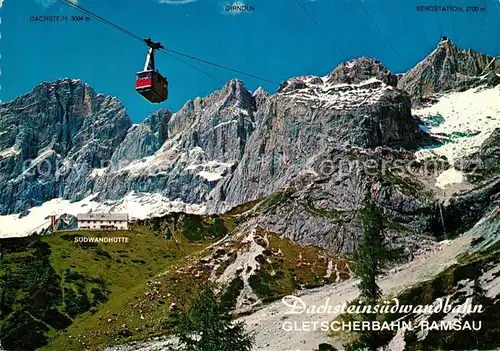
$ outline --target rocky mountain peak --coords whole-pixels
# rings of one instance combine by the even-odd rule
[[[189,100],[180,110],[172,114],[166,110],[160,110],[133,127],[121,104],[114,98],[95,93],[93,89],[79,80],[64,79],[51,83],[43,83],[31,93],[9,103],[0,105],[0,124],[7,132],[0,135],[0,180],[11,183],[0,193],[1,199],[11,199],[0,204],[0,213],[18,212],[35,205],[30,199],[59,197],[75,200],[99,192],[99,199],[121,199],[131,191],[157,194],[191,204],[206,205],[209,212],[222,212],[233,206],[268,195],[293,184],[303,174],[314,174],[311,165],[318,160],[328,158],[332,149],[354,147],[368,149],[379,147],[413,148],[420,145],[422,132],[412,117],[410,95],[395,86],[398,78],[376,59],[363,57],[340,64],[327,77],[305,76],[292,78],[284,82],[273,96],[260,88],[251,93],[240,79],[232,79],[210,95]],[[488,61],[483,55],[459,50],[451,41],[443,40],[429,57],[400,79],[407,82],[428,79],[441,88],[441,76],[467,69],[453,66],[453,59],[465,65],[470,57],[477,58],[478,65]],[[67,174],[55,181],[41,182],[39,178],[21,176],[26,160],[65,162],[69,165],[85,165],[84,170]],[[108,161],[118,161],[118,167],[102,166]],[[497,64],[492,61],[482,69],[487,71]],[[437,68],[446,73],[432,75]]]
[[[161,109],[148,116],[143,122],[144,124],[150,126],[152,130],[157,132],[163,135],[167,133],[166,128],[167,125],[172,115],[172,114],[169,110],[165,109]]]
[[[498,58],[478,53],[473,50],[461,50],[449,39],[444,36],[435,48],[426,58],[405,74],[401,78],[398,83],[398,88],[405,90],[412,96],[413,102],[417,104],[425,101],[437,93],[455,90],[460,91],[479,85],[486,85],[493,86],[499,83],[500,79],[496,73],[500,70],[500,62]]]
[[[219,94],[216,91],[214,94],[216,99],[222,97],[219,95],[224,94],[223,98],[224,104],[236,103],[242,106],[247,107],[253,105],[253,99],[252,94],[246,87],[243,81],[236,79],[230,79],[224,86],[221,90]]]
[[[39,105],[45,102],[56,99],[60,95],[72,94],[73,93],[84,95],[87,93],[95,95],[92,89],[84,84],[81,80],[65,78],[62,79],[59,79],[53,82],[43,82],[34,87],[31,91],[11,101],[0,104],[0,106],[14,108],[20,106],[26,105],[26,101],[30,100],[37,103]],[[85,88],[90,88],[87,92]]]
[[[256,110],[260,110],[268,100],[271,95],[261,87],[260,86],[253,92],[252,96],[255,102],[255,106]]]
[[[310,75],[291,78],[281,83],[277,91],[279,93],[288,93],[304,89],[317,88],[321,90],[326,90],[332,88],[337,88],[342,85],[350,85],[354,88],[355,85],[369,85],[371,84],[379,86],[383,84],[393,87],[397,86],[398,77],[392,73],[376,59],[364,57],[351,60],[338,65],[331,73],[324,77],[320,77]]]
[[[122,104],[115,98],[96,93],[91,86],[84,84],[83,81],[64,78],[51,83],[42,83],[26,94],[8,103],[0,104],[0,124],[4,133],[0,133],[0,179],[5,186],[1,189],[2,201],[0,205],[0,213],[18,212],[37,204],[39,200],[62,196],[72,199],[76,193],[87,190],[85,183],[91,169],[101,167],[102,163],[108,161],[115,150],[122,141],[132,123]],[[47,171],[40,172],[40,164],[44,164]]]
[[[397,77],[386,69],[379,61],[365,57],[339,65],[329,76],[321,77],[309,75],[291,78],[283,82],[274,95],[266,97],[261,93],[254,94],[254,98],[262,94],[263,103],[257,103],[256,127],[247,141],[243,155],[232,174],[219,182],[211,193],[207,206],[210,212],[223,212],[235,205],[266,196],[273,192],[288,186],[304,175],[316,174],[311,167],[315,160],[328,158],[331,149],[352,146],[363,148],[373,148],[380,146],[414,147],[421,132],[412,118],[410,108],[411,102],[407,93],[396,88]]]
[[[448,48],[448,49],[452,48],[458,51],[458,50],[457,46],[448,38],[449,37],[443,36],[439,42],[437,46],[437,49],[442,48]]]
[[[169,136],[178,135],[191,128],[197,128],[201,125],[205,124],[210,127],[233,120],[236,117],[253,115],[255,108],[255,102],[251,92],[246,87],[244,83],[238,79],[230,80],[220,89],[203,98],[199,97],[189,101],[178,111],[173,114],[169,122]]]
[[[73,88],[78,87],[82,87],[86,85],[81,79],[73,79],[69,78],[65,77],[67,78],[60,78],[52,82],[43,82],[33,88],[32,92],[38,92],[45,89],[55,89],[73,87]]]
[[[357,84],[372,78],[379,80],[390,86],[396,86],[397,82],[397,77],[392,73],[376,59],[364,57],[351,60],[343,63],[336,67],[327,77],[326,82],[332,84]]]
[[[225,83],[222,89],[233,92],[239,91],[243,91],[247,90],[245,85],[243,81],[239,79],[235,78],[230,80]]]
[[[257,96],[269,96],[269,93],[261,86],[260,86],[253,92],[252,96],[256,97]]]

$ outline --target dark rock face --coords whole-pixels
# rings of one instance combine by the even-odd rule
[[[496,128],[492,133],[482,144],[478,151],[464,158],[457,163],[457,167],[466,173],[468,178],[472,181],[483,181],[500,175],[500,128]]]
[[[208,97],[191,100],[177,112],[159,111],[138,125],[132,126],[122,107],[116,100],[95,94],[92,89],[78,81],[65,80],[39,86],[30,94],[4,105],[6,126],[14,128],[14,120],[26,118],[14,108],[18,103],[22,111],[29,104],[34,109],[44,106],[44,116],[52,120],[38,126],[27,121],[17,133],[7,129],[4,138],[13,138],[18,134],[25,140],[20,157],[4,157],[0,159],[3,179],[12,180],[2,191],[2,214],[21,211],[55,197],[61,197],[78,200],[93,193],[99,193],[100,199],[119,199],[131,191],[159,193],[173,200],[178,199],[188,203],[202,204],[208,200],[209,211],[220,212],[239,204],[266,195],[287,186],[315,160],[320,159],[333,148],[346,145],[368,148],[384,145],[414,144],[420,131],[411,117],[410,100],[407,94],[394,87],[395,76],[375,60],[362,58],[339,66],[326,78],[309,76],[294,78],[284,84],[280,92],[272,96],[260,89],[251,94],[240,80],[233,80]],[[38,174],[18,177],[24,169],[14,163],[38,156],[44,150],[43,161],[55,168],[58,176],[39,182]],[[5,154],[14,141],[0,139]],[[53,141],[51,127],[63,129]],[[31,143],[34,138],[44,140],[39,143]]]
[[[362,59],[349,63],[356,73],[353,77],[357,84],[339,84],[333,78],[344,73],[344,66],[337,68],[331,76],[321,85],[315,77],[308,76],[296,78],[284,83],[277,94],[268,98],[265,104],[261,104],[256,118],[260,123],[249,139],[242,157],[234,173],[220,182],[212,193],[208,208],[220,213],[240,203],[265,196],[286,186],[301,172],[306,171],[315,160],[328,158],[328,152],[341,146],[355,146],[365,148],[373,148],[378,146],[397,145],[410,146],[415,143],[421,133],[411,116],[410,99],[406,93],[382,82],[377,77],[393,80],[375,60]],[[330,84],[326,81],[331,81],[337,84]]]
[[[405,74],[398,82],[398,87],[408,92],[411,96],[414,103],[418,104],[425,101],[436,93],[454,90],[465,90],[474,86],[486,84],[493,86],[500,82],[500,78],[497,74],[500,69],[500,62],[497,58],[478,53],[471,50],[461,50],[454,45],[450,40],[442,40],[434,51],[425,59]]]
[[[310,168],[318,173],[308,179],[304,173],[298,175],[291,183],[292,187],[278,192],[265,199],[257,207],[259,226],[269,231],[279,233],[293,240],[301,243],[320,246],[336,254],[354,253],[358,240],[363,234],[363,224],[358,214],[368,201],[373,201],[380,208],[388,222],[389,232],[395,228],[406,235],[410,233],[437,233],[436,228],[435,204],[431,195],[424,190],[424,184],[419,181],[418,176],[407,172],[399,172],[393,169],[397,161],[413,161],[412,153],[382,148],[374,150],[355,148],[347,150],[337,148],[321,159],[315,159]]]
[[[247,141],[254,130],[255,120],[256,100],[265,99],[265,92],[260,91],[255,99],[239,80],[231,80],[224,87],[205,98],[198,98],[190,101],[161,124],[166,140],[161,144],[161,138],[156,138],[154,143],[144,141],[144,136],[151,135],[155,129],[149,125],[133,127],[125,141],[131,143],[123,146],[123,150],[145,149],[139,145],[143,143],[148,146],[155,145],[156,152],[140,153],[133,152],[131,157],[119,150],[114,156],[113,164],[123,164],[123,160],[134,160],[154,154],[147,162],[137,162],[126,167],[115,168],[96,179],[94,190],[100,193],[101,199],[118,199],[131,191],[160,193],[172,200],[179,199],[185,202],[199,204],[205,202],[208,194],[217,181],[230,173],[243,154]],[[136,134],[143,133],[142,137]]]
[[[132,161],[153,155],[164,143],[168,137],[168,123],[171,116],[170,112],[166,110],[160,110],[149,117],[141,123],[133,126],[129,129],[125,138],[113,154],[111,158],[111,163],[113,167],[117,168],[125,166]]]
[[[235,79],[230,81],[220,90],[202,99],[198,98],[189,102],[178,112],[174,114],[168,126],[169,132],[173,138],[181,137],[182,141],[180,146],[187,151],[197,147],[203,149],[209,159],[216,159],[222,162],[237,160],[243,155],[245,145],[254,128],[255,101],[251,94],[240,80]]]
[[[0,106],[0,124],[2,128],[0,135],[0,177],[2,185],[0,192],[0,214],[11,213],[20,211],[55,197],[77,198],[91,187],[87,178],[93,168],[99,168],[103,162],[107,161],[124,138],[131,122],[120,102],[114,98],[95,93],[93,89],[78,80],[63,79],[52,83],[43,83],[34,88],[32,92]]]
[[[346,83],[347,84],[357,84],[372,78],[379,80],[388,85],[392,86],[396,86],[398,80],[397,76],[389,71],[377,60],[364,57],[346,62],[340,65],[332,72],[327,76],[327,83],[332,84]]]
[[[253,131],[255,123],[254,119],[255,105],[266,99],[267,94],[261,89],[254,98],[241,81],[231,80],[222,89],[203,99],[199,98],[190,101],[179,111],[173,115],[164,110],[157,112],[138,125],[132,126],[130,120],[117,100],[97,94],[90,88],[79,81],[63,80],[50,84],[42,84],[31,93],[2,106],[2,125],[7,129],[0,136],[1,153],[4,157],[0,157],[0,177],[8,182],[0,191],[1,199],[0,213],[14,213],[37,205],[56,196],[77,200],[94,193],[100,193],[100,199],[117,199],[132,191],[161,193],[170,198],[192,203],[203,203],[213,184],[221,177],[227,175],[242,156],[247,140]],[[43,118],[27,119],[34,113],[40,113]],[[150,156],[150,162],[132,163]],[[37,166],[40,162],[47,166],[39,171]],[[28,168],[34,172],[20,174]],[[32,163],[23,164],[26,160],[35,159]]]
[[[367,201],[375,201],[388,222],[389,232],[413,237],[415,233],[445,234],[446,229],[455,231],[479,218],[498,187],[491,185],[489,190],[471,192],[444,204],[436,201],[418,174],[396,173],[394,163],[416,161],[412,150],[426,140],[426,134],[419,129],[411,114],[411,97],[403,88],[419,99],[428,96],[421,91],[436,92],[489,82],[476,76],[497,66],[487,56],[457,50],[450,42],[443,42],[429,57],[408,73],[399,77],[391,73],[377,60],[361,58],[340,65],[326,77],[306,76],[293,78],[283,83],[273,96],[260,88],[251,94],[240,80],[232,80],[209,96],[188,101],[176,114],[162,109],[137,125],[132,125],[122,106],[116,99],[98,94],[81,82],[67,79],[38,86],[31,93],[0,106],[0,214],[21,212],[55,197],[77,200],[92,194],[99,194],[98,200],[120,199],[130,192],[161,194],[169,199],[206,206],[208,213],[221,213],[246,202],[267,197],[265,208],[254,221],[264,229],[282,234],[298,242],[321,246],[337,253],[353,252],[364,227],[357,214]],[[498,170],[498,132],[478,152],[490,169]],[[450,226],[453,218],[463,215],[465,219],[456,227]]]
[[[464,229],[469,229],[479,221],[484,216],[488,209],[495,208],[498,210],[500,203],[500,178],[497,178],[482,187],[462,193],[448,199],[442,204],[443,216],[443,224],[446,234],[456,234],[464,231]],[[498,218],[495,219],[498,223]]]

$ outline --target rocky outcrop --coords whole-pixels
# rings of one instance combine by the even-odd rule
[[[455,235],[469,229],[473,226],[484,216],[488,209],[494,208],[498,208],[500,204],[500,178],[498,178],[482,187],[458,194],[444,201],[442,205],[444,234],[449,235]]]
[[[493,86],[500,83],[500,77],[498,74],[500,70],[500,61],[498,57],[493,57],[470,50],[461,50],[454,44],[449,39],[443,38],[434,51],[421,62],[401,77],[397,84],[398,88],[407,91],[412,98],[412,101],[417,105],[430,99],[437,93],[453,90],[461,91],[479,85],[487,84]]]
[[[117,99],[96,93],[92,88],[78,80],[63,79],[52,83],[42,83],[31,92],[12,101],[0,105],[0,124],[3,128],[0,137],[0,214],[19,212],[55,197],[77,198],[87,191],[91,190],[92,185],[87,178],[94,168],[98,168],[109,159],[125,137],[131,122],[122,105]]]
[[[163,124],[165,141],[155,152],[142,153],[132,152],[132,157],[127,156],[127,151],[143,149],[144,137],[150,135],[155,130],[147,119],[144,126],[133,127],[125,140],[126,144],[113,155],[116,164],[123,164],[123,160],[136,160],[136,162],[125,162],[125,167],[111,168],[101,176],[96,178],[94,191],[99,193],[100,199],[119,199],[130,191],[160,193],[170,199],[196,204],[204,203],[208,194],[216,183],[231,172],[243,154],[248,140],[255,128],[256,100],[240,80],[231,80],[220,90],[204,98],[197,98],[186,103],[179,111],[175,113]],[[259,101],[265,98],[265,92],[261,91],[255,93]],[[160,145],[161,138],[157,138],[153,144],[149,142],[145,145]],[[142,132],[142,137],[138,136]]]
[[[0,135],[0,177],[7,182],[0,190],[0,213],[20,212],[54,197],[77,200],[92,194],[97,195],[95,201],[120,200],[131,192],[156,194],[166,201],[173,200],[205,207],[208,213],[222,213],[238,205],[268,197],[267,210],[259,215],[258,224],[267,230],[280,233],[296,241],[325,247],[336,253],[352,252],[363,227],[356,213],[369,201],[376,202],[394,232],[444,235],[448,213],[454,216],[483,195],[474,193],[457,208],[437,202],[425,182],[427,175],[398,171],[397,162],[418,164],[412,151],[427,139],[412,117],[410,95],[400,88],[417,76],[418,69],[399,77],[388,71],[379,61],[364,57],[341,64],[325,77],[305,76],[288,79],[273,96],[260,88],[251,93],[240,80],[232,80],[207,97],[192,99],[174,114],[164,110],[158,111],[134,127],[116,99],[103,97],[79,81],[64,80],[39,86],[30,94],[0,106],[7,130]],[[448,75],[472,70],[470,76],[476,75],[467,60],[447,42],[443,42],[427,60],[435,66],[440,52],[458,60],[456,72],[443,69],[439,77],[450,83]],[[43,177],[36,170],[42,162],[49,164],[62,163],[55,176]],[[469,211],[467,224],[474,220],[483,207],[478,205],[479,212]],[[493,160],[496,154],[486,147],[481,153]],[[26,169],[18,165],[28,158],[35,158]],[[27,116],[40,112],[42,117],[31,121]],[[478,62],[476,69],[490,70]],[[24,121],[20,126],[15,123],[20,119]]]
[[[398,77],[381,64],[379,60],[363,57],[357,59],[348,61],[340,65],[326,77],[326,82],[332,84],[358,84],[367,80],[374,78],[390,86],[396,86],[398,81]]]
[[[191,150],[198,147],[204,150],[209,159],[216,159],[221,162],[234,161],[241,158],[247,141],[255,127],[254,115],[256,110],[254,98],[241,80],[233,79],[225,84],[223,88],[204,98],[198,98],[189,102],[173,115],[168,125],[169,131],[173,138],[177,137],[181,139],[180,147],[185,150]]]
[[[465,172],[470,181],[474,181],[474,182],[487,180],[494,177],[498,177],[500,174],[500,128],[496,128],[492,133],[481,145],[478,151],[458,161],[456,167]]]
[[[160,110],[147,118],[141,123],[133,126],[129,129],[125,138],[113,154],[111,158],[111,165],[115,170],[125,166],[131,162],[152,155],[164,144],[168,137],[168,124],[171,114],[168,110]]]
[[[277,94],[266,99],[258,110],[256,119],[260,121],[247,143],[243,156],[233,174],[220,182],[211,194],[209,208],[216,212],[222,212],[238,204],[265,196],[288,186],[299,173],[314,173],[310,165],[318,160],[328,160],[328,153],[335,148],[354,146],[364,148],[373,148],[379,146],[415,146],[422,133],[411,116],[409,96],[404,92],[379,80],[379,78],[394,84],[396,78],[376,61],[363,58],[340,66],[330,75],[323,78],[311,76],[293,78],[281,85]],[[347,80],[354,84],[342,83]]]
[[[436,206],[431,194],[425,191],[425,185],[420,182],[417,173],[405,172],[404,162],[415,161],[409,152],[397,152],[387,148],[372,150],[353,148],[345,150],[339,148],[330,152],[328,162],[318,160],[310,166],[315,174],[301,173],[286,190],[281,190],[261,200],[255,201],[255,208],[249,213],[257,216],[258,226],[304,244],[320,246],[336,254],[354,253],[358,240],[363,234],[363,224],[359,216],[360,210],[369,202],[374,202],[379,207],[387,221],[388,234],[402,233],[412,236],[416,233],[426,233],[441,234],[436,211]],[[238,212],[238,206],[229,213]]]

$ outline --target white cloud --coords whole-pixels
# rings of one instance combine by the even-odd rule
[[[159,3],[173,5],[181,5],[185,4],[192,3],[196,2],[198,0],[159,0]]]
[[[3,4],[3,0],[0,0],[0,8],[2,8]]]

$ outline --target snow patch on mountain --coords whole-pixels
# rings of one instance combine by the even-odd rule
[[[453,168],[451,168],[443,172],[436,178],[436,182],[435,185],[440,188],[444,190],[447,185],[454,184],[459,184],[463,182],[464,180],[464,176],[462,172]]]
[[[231,124],[238,123],[238,120],[230,120],[228,121],[219,123],[219,124],[213,127],[213,129],[215,129]]]
[[[27,236],[34,232],[45,228],[50,225],[50,216],[53,215],[59,216],[65,213],[75,215],[78,213],[85,212],[95,207],[97,203],[93,202],[91,196],[81,201],[72,203],[67,200],[56,198],[45,202],[40,206],[34,207],[30,209],[28,215],[18,214],[4,215],[0,217],[0,238],[11,237],[18,237]]]
[[[471,154],[478,149],[484,140],[489,137],[495,128],[500,127],[500,85],[490,89],[482,88],[476,88],[461,92],[453,92],[440,96],[437,102],[429,106],[414,110],[413,114],[419,117],[424,123],[423,129],[443,141],[442,145],[437,147],[418,151],[416,156],[420,158],[435,154],[445,156],[452,165],[457,159]]]
[[[27,215],[17,214],[0,216],[0,238],[27,236],[35,232],[49,227],[51,214],[57,217],[63,214],[69,214],[75,216],[79,213],[98,212],[113,212],[128,213],[130,219],[142,219],[164,215],[170,212],[182,212],[200,214],[205,212],[205,207],[201,205],[187,204],[178,200],[173,201],[159,194],[143,193],[137,193],[132,191],[121,200],[99,202],[95,200],[99,194],[90,196],[78,202],[72,202],[59,198],[53,199],[44,203],[40,206],[31,208]]]
[[[20,153],[19,149],[15,146],[10,147],[0,152],[0,158],[4,158],[16,156],[20,154]],[[0,133],[0,135],[2,134],[4,133]]]
[[[291,91],[285,91],[281,93],[292,97],[297,101],[303,103],[311,104],[317,103],[322,108],[329,108],[342,111],[356,109],[371,105],[377,102],[383,97],[386,90],[392,90],[395,88],[390,86],[375,78],[371,78],[356,84],[346,84],[348,83],[333,84],[325,82],[324,78],[309,76],[305,76],[291,79],[289,84],[297,84],[298,88]]]
[[[184,169],[187,171],[194,171],[198,175],[203,178],[209,181],[216,181],[222,179],[226,175],[233,165],[233,163],[227,163],[215,161],[210,161],[203,164],[191,164]]]
[[[120,172],[132,172],[130,173],[139,172],[149,166],[150,166],[151,161],[153,161],[155,157],[154,155],[152,156],[148,156],[132,162],[127,165],[126,166],[119,169]]]
[[[108,168],[95,168],[97,169],[93,169],[90,175],[90,177],[102,177],[108,170]]]
[[[193,204],[187,204],[179,200],[171,200],[158,193],[137,193],[132,191],[123,198],[123,199],[115,201],[107,201],[99,204],[94,211],[99,212],[115,212],[128,213],[130,219],[143,219],[160,216],[164,215],[171,212],[182,212],[200,214],[205,212],[205,206]]]
[[[199,176],[209,181],[216,181],[222,179],[223,177],[221,174],[212,172],[202,171],[198,173]]]

